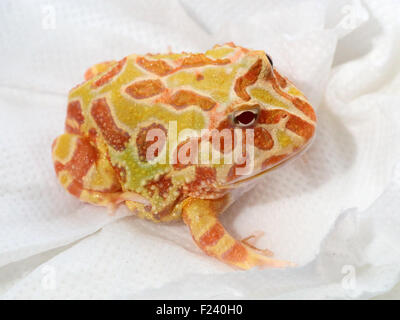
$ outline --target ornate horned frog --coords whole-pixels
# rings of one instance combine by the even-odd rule
[[[302,93],[274,69],[270,58],[264,51],[254,51],[229,43],[198,54],[182,53],[131,55],[119,61],[103,62],[92,67],[85,74],[86,81],[72,89],[69,95],[65,132],[54,141],[52,149],[53,161],[59,181],[68,192],[85,202],[105,206],[114,206],[122,202],[138,216],[157,222],[181,219],[187,224],[195,242],[205,253],[237,267],[247,269],[256,266],[285,266],[291,263],[274,259],[244,240],[237,240],[230,236],[219,221],[218,216],[233,200],[233,196],[243,186],[294,156],[310,143],[315,131],[316,119],[314,111]]]

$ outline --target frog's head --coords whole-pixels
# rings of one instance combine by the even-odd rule
[[[238,155],[245,153],[245,157],[233,157],[233,164],[222,166],[219,173],[225,185],[235,185],[254,178],[279,165],[296,155],[309,145],[315,133],[316,117],[313,109],[303,94],[288,80],[279,74],[274,68],[272,60],[264,51],[251,51],[243,49],[238,61],[241,66],[247,66],[240,71],[233,81],[231,95],[235,97],[218,118],[216,126],[219,132],[225,129],[230,131],[235,140],[228,152],[234,152]],[[222,151],[227,152],[221,142]],[[239,137],[240,132],[242,136],[242,144]],[[238,149],[242,145],[242,150]],[[242,151],[246,148],[246,152]]]

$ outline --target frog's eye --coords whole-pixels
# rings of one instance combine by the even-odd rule
[[[267,57],[271,66],[272,68],[273,66],[273,61],[271,57],[267,54],[266,55]]]
[[[234,113],[232,117],[233,124],[236,126],[243,127],[248,127],[254,124],[256,121],[258,117],[258,109],[251,109],[247,110],[241,110]]]

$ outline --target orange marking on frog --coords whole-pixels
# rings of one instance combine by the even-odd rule
[[[234,63],[240,59],[245,51],[243,50],[239,50],[235,52],[234,55],[229,58],[232,64],[233,63]]]
[[[133,98],[140,99],[150,98],[163,92],[165,88],[161,81],[158,79],[154,80],[148,80],[138,81],[130,85],[125,89],[126,93],[133,97]]]
[[[189,166],[197,163],[198,157],[200,139],[198,138],[189,138],[178,144],[178,145],[174,152],[174,159],[176,159],[176,163],[172,165],[175,169],[180,170]],[[185,160],[186,163],[181,162],[182,159],[186,159]]]
[[[195,73],[197,82],[198,81],[200,81],[204,79],[204,77],[202,73],[200,71],[196,70]]]
[[[222,225],[218,222],[216,222],[213,226],[204,233],[199,240],[199,245],[202,247],[213,246],[222,238],[225,233],[225,231]]]
[[[145,187],[149,192],[151,196],[154,196],[155,190],[158,190],[159,195],[163,198],[166,199],[168,196],[170,187],[172,186],[172,180],[171,178],[166,176],[166,174],[162,174],[156,181],[154,180],[150,180],[145,186]]]
[[[76,181],[78,180],[74,180],[68,185],[67,189],[70,193],[71,194],[77,197],[80,197],[81,193],[83,189],[83,185],[82,182]]]
[[[197,166],[195,170],[195,179],[188,183],[186,183],[183,190],[190,196],[198,197],[200,195],[214,197],[220,197],[224,191],[218,190],[213,186],[216,181],[216,169],[208,167],[201,167]]]
[[[203,109],[204,110],[209,110],[216,106],[216,102],[210,98],[203,96],[187,90],[180,90],[175,93],[169,98],[168,103],[179,109],[182,108],[192,105],[196,105]]]
[[[316,121],[316,116],[314,111],[310,104],[304,101],[299,98],[296,97],[292,99],[292,101],[296,108],[303,112],[304,114],[308,116],[311,120]]]
[[[93,83],[92,86],[94,88],[98,88],[104,85],[112,80],[116,75],[120,73],[124,66],[127,60],[126,56],[125,58],[121,60],[109,71]]]
[[[96,129],[94,128],[90,128],[88,134],[89,134],[88,136],[90,140],[94,143],[96,143],[97,133]]]
[[[72,101],[68,104],[67,111],[67,117],[65,125],[65,129],[67,133],[72,133],[79,134],[80,132],[80,128],[84,121],[84,117],[82,113],[82,111],[81,104],[79,100],[74,100],[76,101]],[[71,121],[71,120],[75,122],[77,126],[78,127],[70,126],[72,125],[67,122]]]
[[[278,83],[281,88],[286,88],[287,84],[287,80],[283,77],[275,70],[273,72],[276,78]],[[271,80],[269,77],[268,80]]]
[[[64,169],[70,172],[70,173],[76,180],[81,181],[86,174],[89,170],[91,166],[95,163],[98,157],[98,152],[95,146],[91,144],[88,138],[80,137],[76,143],[74,152],[72,157],[70,161],[65,164]]]
[[[217,128],[219,123],[221,122],[221,119],[224,119],[226,115],[226,111],[218,111],[219,103],[217,103],[216,107],[208,111],[209,119],[207,128],[210,130]]]
[[[262,169],[265,169],[274,165],[280,162],[285,159],[288,155],[289,154],[285,154],[281,155],[278,155],[272,156],[265,160],[262,164]]]
[[[125,168],[120,166],[112,165],[113,168],[119,181],[123,183],[126,183],[127,179],[127,175],[126,170]]]
[[[248,252],[247,251],[245,247],[240,243],[236,241],[234,245],[232,247],[222,254],[221,258],[230,262],[242,262],[246,260]]]
[[[236,171],[239,168],[244,168],[246,165],[246,161],[244,161],[240,164],[236,163],[233,165],[231,167],[228,172],[226,180],[227,182],[231,182],[242,176],[237,174]]]
[[[161,103],[168,104],[169,99],[170,100],[172,93],[171,95],[172,90],[168,88],[165,88],[165,89],[161,94],[160,96],[154,99],[153,103]]]
[[[86,81],[89,80],[94,77],[95,74],[94,73],[92,69],[93,68],[89,68],[84,74],[84,78]]]
[[[139,159],[142,161],[150,161],[156,158],[163,149],[165,145],[167,136],[167,129],[161,124],[156,123],[152,123],[152,124],[146,127],[140,129],[136,139],[136,145],[138,149]],[[159,134],[158,135],[159,131],[154,131],[154,135],[152,140],[147,140],[150,138],[149,133],[152,130],[161,130],[165,135]],[[147,154],[148,148],[153,145],[155,146],[154,152]],[[159,144],[156,145],[154,144],[159,141]],[[163,140],[158,141],[159,138]]]
[[[223,45],[225,45],[229,46],[233,48],[239,48],[241,52],[242,51],[244,53],[248,53],[250,50],[246,48],[240,46],[236,46],[234,42],[228,42]],[[220,47],[222,47],[217,45],[215,46],[213,47],[215,48]]]
[[[289,100],[293,103],[295,107],[301,111],[311,119],[311,120],[316,121],[316,117],[314,109],[312,108],[310,104],[297,97],[292,96],[280,89],[281,84],[277,85],[281,80],[279,79],[284,79],[280,76],[278,72],[274,72],[276,73],[274,74],[279,76],[276,78],[271,78],[272,85],[275,91],[280,95]]]
[[[213,148],[223,154],[231,152],[235,147],[237,142],[235,133],[233,128],[232,128],[230,129],[229,130],[229,134],[227,131],[225,134],[221,134],[220,137],[221,137],[219,140],[215,138],[213,139],[211,136]],[[242,139],[244,145],[245,138],[244,134],[242,134]]]
[[[254,145],[259,148],[263,150],[270,150],[273,146],[273,140],[271,136],[267,130],[263,128],[259,127],[250,126],[246,128],[234,130],[232,125],[229,120],[225,119],[226,120],[221,121],[217,128],[220,133],[227,128],[230,132],[228,136],[228,134],[219,134],[223,138],[218,140],[214,138],[210,137],[213,143],[213,148],[223,153],[228,153],[234,149],[239,138],[239,134],[241,131],[242,150],[242,154],[245,155],[246,151],[246,140],[247,138],[246,129],[254,129]],[[228,141],[225,146],[225,137]],[[230,139],[231,143],[228,143]]]
[[[236,48],[236,46],[234,42],[232,41],[228,42],[223,45],[231,46],[230,47]],[[215,44],[214,48],[219,47],[221,47],[216,45]]]
[[[216,150],[220,151],[222,153],[228,153],[234,149],[235,145],[235,137],[234,130],[229,120],[225,119],[226,120],[221,121],[218,126],[217,129],[220,133],[224,130],[227,129],[229,130],[229,136],[227,133],[226,136],[221,134],[222,139],[217,140],[211,136],[210,138],[213,144],[213,148]],[[225,145],[225,137],[227,140],[226,147]],[[228,143],[230,138],[231,142],[232,143]]]
[[[307,140],[309,140],[313,135],[315,130],[315,126],[303,120],[299,117],[292,115],[291,115],[287,123],[286,124],[286,128],[291,131],[298,135],[303,137]]]
[[[180,67],[183,68],[187,68],[198,67],[206,65],[222,65],[231,63],[230,59],[220,59],[214,60],[209,58],[203,54],[193,54],[183,59]]]
[[[56,173],[59,174],[60,171],[65,170],[74,178],[67,188],[70,193],[78,197],[79,197],[83,188],[83,179],[89,170],[96,162],[98,158],[98,152],[96,148],[90,143],[89,139],[84,137],[77,138],[77,140],[72,158],[64,165],[59,162],[55,162],[54,165]]]
[[[262,68],[262,60],[258,59],[256,63],[253,64],[247,73],[237,79],[234,86],[234,89],[237,95],[241,98],[246,101],[250,100],[251,96],[247,93],[246,88],[251,85],[255,83],[257,80]]]
[[[260,127],[256,127],[254,130],[254,145],[258,148],[262,150],[269,150],[273,148],[274,144],[273,138],[267,129]]]
[[[138,57],[136,61],[141,67],[148,71],[156,74],[160,76],[164,76],[170,74],[175,69],[166,62],[162,60],[149,60],[143,57]]]
[[[58,175],[60,171],[62,171],[64,169],[64,165],[62,163],[58,162],[54,162],[54,166],[56,174]]]
[[[277,109],[268,110],[262,109],[260,113],[258,122],[264,124],[276,124],[278,123],[283,119],[289,116],[289,113],[285,111]]]
[[[122,151],[125,149],[126,145],[130,138],[130,135],[126,132],[118,127],[114,121],[111,111],[107,103],[106,98],[100,98],[92,102],[91,114],[93,118],[100,130],[104,138],[114,149],[118,151]]]
[[[164,217],[170,214],[171,212],[178,203],[182,201],[183,197],[184,196],[180,193],[176,199],[171,203],[167,204],[164,208],[157,212],[153,214],[153,217],[158,220],[160,220]]]
[[[100,64],[97,64],[88,69],[87,70],[84,75],[84,77],[86,81],[89,80],[99,73],[99,65],[102,65],[102,70],[104,67],[104,69],[112,65],[115,61],[105,61]]]

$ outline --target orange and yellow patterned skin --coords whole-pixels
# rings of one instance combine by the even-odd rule
[[[302,93],[289,81],[277,72],[265,52],[250,50],[229,43],[198,54],[182,53],[131,55],[119,61],[111,61],[97,64],[85,73],[85,81],[71,90],[69,96],[65,132],[54,140],[52,154],[56,173],[61,184],[68,192],[84,201],[92,204],[113,207],[122,203],[140,217],[159,222],[181,219],[187,224],[197,245],[206,253],[234,266],[244,269],[260,266],[284,267],[291,263],[274,259],[243,240],[237,240],[230,236],[218,220],[218,216],[233,200],[232,196],[240,187],[297,154],[310,144],[315,131],[316,119],[314,111]],[[239,143],[224,144],[203,138],[203,128],[220,132],[225,129],[235,137],[237,130],[252,129],[254,133],[252,142],[254,165],[253,170],[245,176],[237,174],[237,168],[243,167],[243,163],[225,161],[224,156],[234,153]],[[194,161],[205,155],[209,157],[216,149],[221,163]],[[157,138],[149,139],[148,134],[152,129],[164,134],[165,139]],[[159,147],[150,158],[147,150],[155,143]],[[184,149],[188,142],[197,145],[198,149]],[[182,153],[193,161],[188,163],[180,161]],[[188,131],[191,132],[179,140],[175,137]],[[163,156],[166,161],[156,161]],[[175,155],[178,161],[170,161]]]

